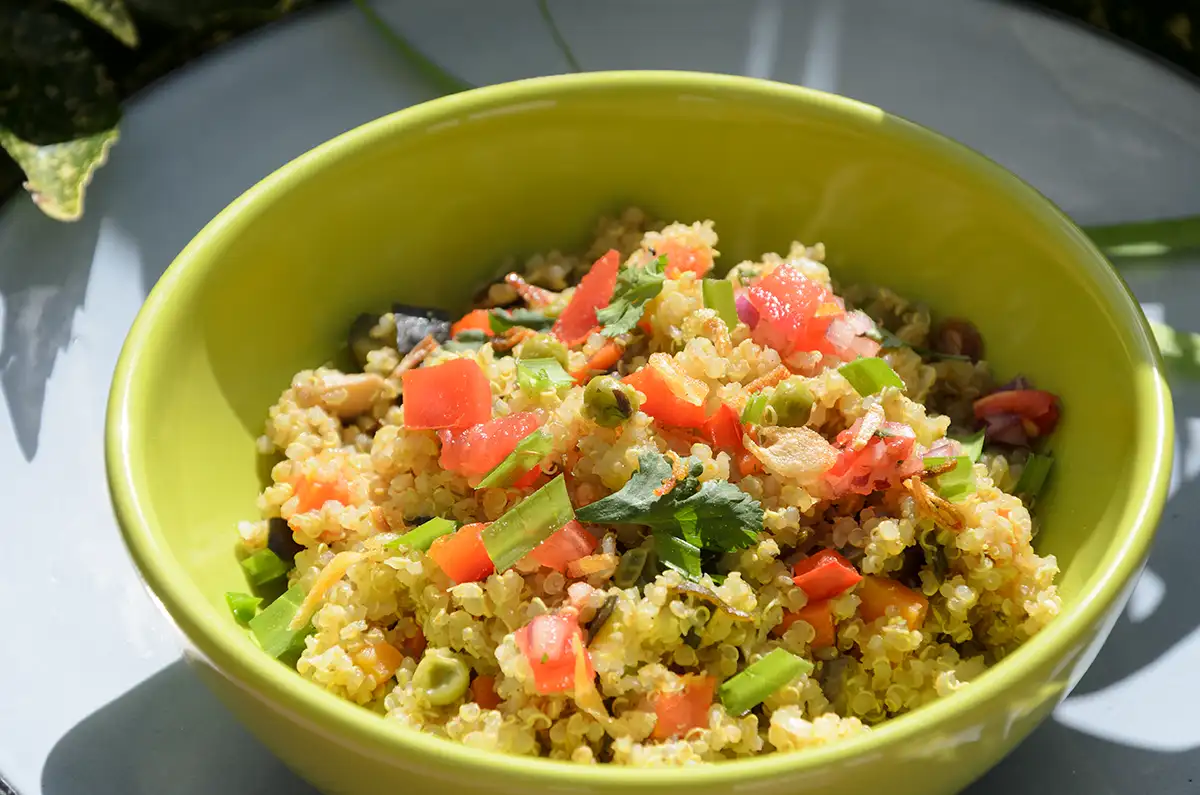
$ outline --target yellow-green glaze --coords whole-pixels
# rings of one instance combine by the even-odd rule
[[[629,72],[545,78],[471,91],[405,110],[351,131],[292,162],[247,192],[200,232],[161,278],[138,316],[119,362],[109,405],[106,451],[111,492],[127,543],[150,589],[186,635],[203,678],[267,745],[317,786],[340,793],[711,793],[938,795],[958,790],[990,767],[1045,717],[1087,665],[1114,618],[1146,554],[1166,494],[1173,439],[1170,399],[1149,327],[1119,278],[1076,227],[1033,189],[973,152],[874,107],[795,87],[742,78],[683,73]],[[1048,629],[963,691],[847,742],[814,751],[680,770],[646,770],[580,766],[482,753],[408,730],[326,693],[261,652],[228,613],[222,594],[246,587],[233,551],[236,521],[253,517],[262,468],[253,444],[268,408],[294,372],[333,357],[356,313],[398,301],[463,308],[480,280],[494,273],[504,255],[580,245],[597,215],[631,202],[667,219],[712,218],[721,232],[722,264],[785,248],[792,239],[827,243],[837,280],[878,282],[978,323],[1000,376],[1022,373],[1063,397],[1064,419],[1052,442],[1058,463],[1044,510],[1040,549],[1059,557],[1065,610]]]

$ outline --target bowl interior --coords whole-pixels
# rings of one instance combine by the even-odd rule
[[[802,241],[826,243],[830,267],[839,283],[877,283],[978,324],[999,377],[1021,373],[1062,396],[1065,416],[1053,444],[1058,463],[1042,512],[1041,552],[1057,555],[1066,605],[1075,607],[1112,568],[1113,551],[1125,543],[1149,492],[1160,488],[1163,426],[1161,383],[1139,313],[1081,235],[1029,189],[976,156],[875,109],[790,88],[713,79],[656,80],[614,76],[606,81],[531,84],[477,98],[456,97],[376,123],[307,156],[257,187],[201,234],[159,284],[135,327],[117,381],[114,426],[121,458],[117,502],[139,561],[172,613],[186,596],[205,623],[219,622],[224,642],[247,654],[259,653],[228,617],[222,594],[247,587],[233,553],[236,521],[257,517],[254,503],[264,465],[253,444],[269,408],[295,371],[333,359],[356,312],[383,309],[393,300],[462,310],[481,281],[500,271],[506,256],[585,246],[596,216],[633,203],[666,220],[714,219],[724,266]]]

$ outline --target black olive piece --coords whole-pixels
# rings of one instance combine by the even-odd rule
[[[614,611],[618,598],[616,595],[610,595],[598,610],[593,618],[587,626],[585,642],[589,643],[594,639],[611,617]]]
[[[293,563],[297,553],[305,548],[296,542],[292,532],[286,521],[279,517],[274,517],[269,520],[269,527],[267,543],[268,548],[279,558],[289,564]]]
[[[408,353],[427,336],[431,336],[440,344],[447,342],[450,338],[451,319],[448,313],[437,308],[421,307],[397,303],[392,307],[396,328],[396,345],[398,353],[402,356]]]

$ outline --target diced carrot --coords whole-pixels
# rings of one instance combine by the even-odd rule
[[[495,709],[500,705],[501,701],[495,690],[496,681],[494,676],[486,675],[477,675],[472,681],[470,686],[473,700],[483,709]]]
[[[367,645],[355,655],[354,660],[359,667],[370,673],[374,673],[378,681],[384,681],[389,680],[403,662],[405,655],[389,643],[382,641],[378,641]]]
[[[783,635],[790,626],[798,620],[803,621],[813,627],[815,635],[810,644],[811,649],[816,649],[834,646],[836,642],[836,634],[831,604],[829,600],[821,600],[807,604],[803,608],[785,614],[780,624],[775,627],[773,631],[776,635]]]
[[[303,513],[319,509],[327,502],[332,501],[341,503],[345,505],[350,503],[348,484],[345,479],[340,477],[334,481],[313,481],[300,477],[293,481],[293,493],[298,497],[297,513]]]
[[[517,644],[532,669],[535,687],[539,693],[546,694],[568,691],[576,688],[576,669],[577,659],[573,639],[582,637],[582,632],[572,610],[558,613],[538,616],[513,634]],[[584,646],[582,653],[585,660],[585,676],[594,676],[590,655]]]
[[[655,252],[659,255],[664,255],[668,258],[664,274],[669,278],[678,278],[683,272],[690,272],[701,278],[713,268],[713,258],[710,250],[703,246],[688,246],[676,240],[666,240],[656,245]]]
[[[708,727],[708,712],[713,700],[715,681],[713,677],[689,675],[685,679],[685,685],[681,691],[669,692],[655,692],[651,699],[656,715],[656,722],[652,735],[654,739],[662,740],[683,736],[693,729]]]
[[[910,629],[917,630],[923,625],[928,608],[928,600],[924,595],[907,587],[892,579],[873,576],[866,576],[856,592],[860,599],[859,612],[865,622],[872,622],[893,612],[903,617]]]
[[[795,584],[803,590],[811,601],[827,599],[841,594],[861,581],[862,576],[847,559],[832,549],[825,549],[796,563],[793,570]]]
[[[655,366],[649,364],[623,378],[624,382],[632,386],[646,397],[640,409],[662,424],[668,426],[695,428],[701,428],[707,419],[703,400],[693,403],[674,392],[668,382]],[[679,378],[685,381],[696,381],[680,371]]]
[[[481,533],[487,523],[476,523],[465,525],[453,533],[436,538],[427,553],[449,578],[457,584],[480,581],[489,576],[494,570],[494,565],[487,552],[482,540]]]
[[[466,314],[451,326],[451,336],[456,336],[462,332],[471,330],[483,332],[488,337],[493,336],[489,312],[485,309],[476,309]]]
[[[405,427],[409,429],[462,429],[487,421],[491,416],[492,405],[491,384],[478,363],[472,359],[456,359],[433,367],[422,367],[406,371],[402,375],[403,410]]]
[[[578,383],[583,383],[595,373],[602,373],[611,370],[619,361],[624,351],[624,347],[614,340],[610,340],[590,357],[582,369],[575,371],[573,375]]]
[[[579,345],[587,339],[597,325],[597,310],[607,306],[611,300],[615,289],[620,262],[620,254],[614,249],[607,252],[597,260],[581,280],[570,300],[552,327],[552,334],[569,346]]]

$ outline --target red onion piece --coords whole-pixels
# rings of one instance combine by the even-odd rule
[[[739,292],[734,300],[738,318],[753,330],[759,322],[759,313],[750,300],[744,292]]]
[[[1029,440],[1019,415],[1008,413],[999,413],[985,416],[985,438],[991,441],[1019,447],[1028,446]]]
[[[924,454],[923,458],[940,457],[955,458],[963,454],[962,445],[956,440],[948,438],[944,438],[935,442]]]

